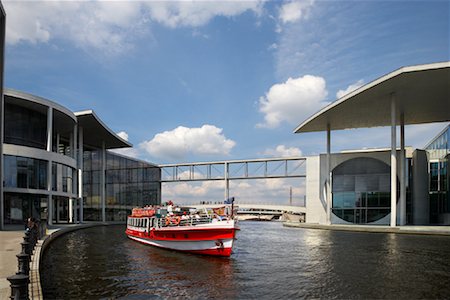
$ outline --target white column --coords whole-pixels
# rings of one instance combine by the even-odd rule
[[[47,177],[47,190],[49,194],[48,195],[47,207],[48,217],[47,215],[48,220],[48,224],[51,225],[53,224],[53,217],[54,213],[53,209],[52,186],[52,162],[51,158],[48,162]],[[47,148],[46,150],[50,152],[52,151],[53,133],[53,109],[49,106],[47,113]]]
[[[395,96],[393,93],[391,96],[391,212],[390,227],[396,227],[396,219],[397,211],[396,207],[397,193],[397,170],[396,147],[396,109]]]
[[[76,123],[75,122],[73,129],[73,148],[71,149],[72,153],[72,157],[76,160],[77,160],[77,149],[78,135],[77,131],[78,127]],[[75,169],[72,173],[73,178],[72,179],[72,194],[78,194],[78,188],[77,190],[78,182],[78,164],[76,164],[76,168]],[[73,202],[73,222],[76,223],[78,222],[78,197],[72,200]]]
[[[399,208],[400,212],[399,225],[406,225],[406,178],[405,159],[406,161],[405,152],[405,143],[404,120],[404,114],[402,113],[400,117],[400,147],[401,145],[400,154],[400,206]]]
[[[53,109],[50,107],[48,107],[47,114],[47,151],[50,152],[52,151],[52,140],[53,132],[52,128],[53,120]]]
[[[80,200],[79,207],[79,219],[80,223],[83,223],[83,211],[84,207],[83,198],[83,192],[82,194],[83,188],[83,137],[83,128],[81,127],[80,126],[78,132],[79,136],[79,140],[78,147],[79,145],[78,158],[78,171],[77,169],[78,177],[78,196]]]
[[[74,219],[73,216],[74,218],[73,211],[73,198],[69,198],[68,209],[69,217],[68,215],[69,219],[68,222],[71,223],[73,223]]]
[[[327,124],[327,165],[326,169],[327,169],[326,191],[326,210],[327,208],[326,215],[326,222],[328,225],[331,224],[331,208],[332,204],[331,181],[331,133],[330,124]]]
[[[106,223],[106,193],[105,186],[106,160],[106,156],[105,141],[102,141],[101,169],[100,188],[101,195],[102,211],[102,221]]]

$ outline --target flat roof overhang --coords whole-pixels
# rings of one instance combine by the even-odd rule
[[[79,126],[83,127],[83,142],[84,144],[92,147],[101,149],[103,146],[103,141],[105,144],[105,149],[112,149],[119,148],[132,147],[132,144],[127,141],[123,139],[115,133],[103,123],[99,117],[91,110],[86,110],[88,111],[75,112],[75,116],[77,117]]]
[[[371,82],[348,94],[322,109],[295,128],[294,133],[326,131],[328,126],[332,130],[337,130],[357,128],[365,128],[391,125],[391,106],[392,96],[395,100],[397,115],[396,119],[400,121],[400,115],[404,114],[404,125],[450,121],[450,62],[437,63],[405,67],[399,69]]]

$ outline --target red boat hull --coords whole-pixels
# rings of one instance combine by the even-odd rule
[[[231,255],[236,232],[239,229],[234,226],[234,221],[230,221],[216,226],[187,226],[165,227],[157,229],[153,229],[149,231],[134,230],[131,228],[127,228],[126,233],[129,238],[141,243],[172,250],[206,255],[221,256],[227,257]]]

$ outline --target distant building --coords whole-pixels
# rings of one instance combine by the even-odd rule
[[[111,152],[107,149],[130,147],[130,143],[122,139],[113,132],[91,111],[75,113],[56,103],[40,97],[17,91],[5,89],[4,94],[4,113],[3,174],[3,201],[2,224],[23,224],[27,217],[34,217],[38,219],[47,219],[49,223],[74,223],[86,221],[125,221],[132,207],[160,203],[161,199],[160,169],[155,165]]]

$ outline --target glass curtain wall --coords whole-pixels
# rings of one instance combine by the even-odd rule
[[[31,189],[38,189],[47,190],[47,170],[48,162],[43,160],[9,155],[4,155],[4,187]]]
[[[441,223],[440,217],[441,215],[450,213],[449,172],[449,165],[448,163],[450,155],[450,126],[449,126],[435,138],[432,141],[426,148],[429,160],[429,179],[430,211],[430,223]]]
[[[4,108],[5,111],[4,116],[4,143],[19,145],[42,149],[46,148],[47,117],[46,114],[27,108],[9,103],[5,101]]]
[[[160,170],[159,168],[147,163],[118,155],[107,151],[106,160],[105,188],[106,216],[106,221],[126,221],[127,216],[133,207],[139,206],[159,204],[161,200]],[[101,221],[101,193],[100,186],[101,164],[101,155],[100,151],[84,151],[83,187],[84,211],[84,219],[92,221]]]
[[[47,209],[47,195],[32,194],[12,193],[4,193],[5,213],[5,224],[25,224],[25,220],[30,217],[34,217],[35,219],[42,220],[46,219]]]
[[[371,158],[355,158],[341,164],[334,169],[332,175],[332,212],[338,217],[348,222],[362,224],[369,223],[377,221],[386,216],[390,213],[390,169],[388,165],[378,160]]]

